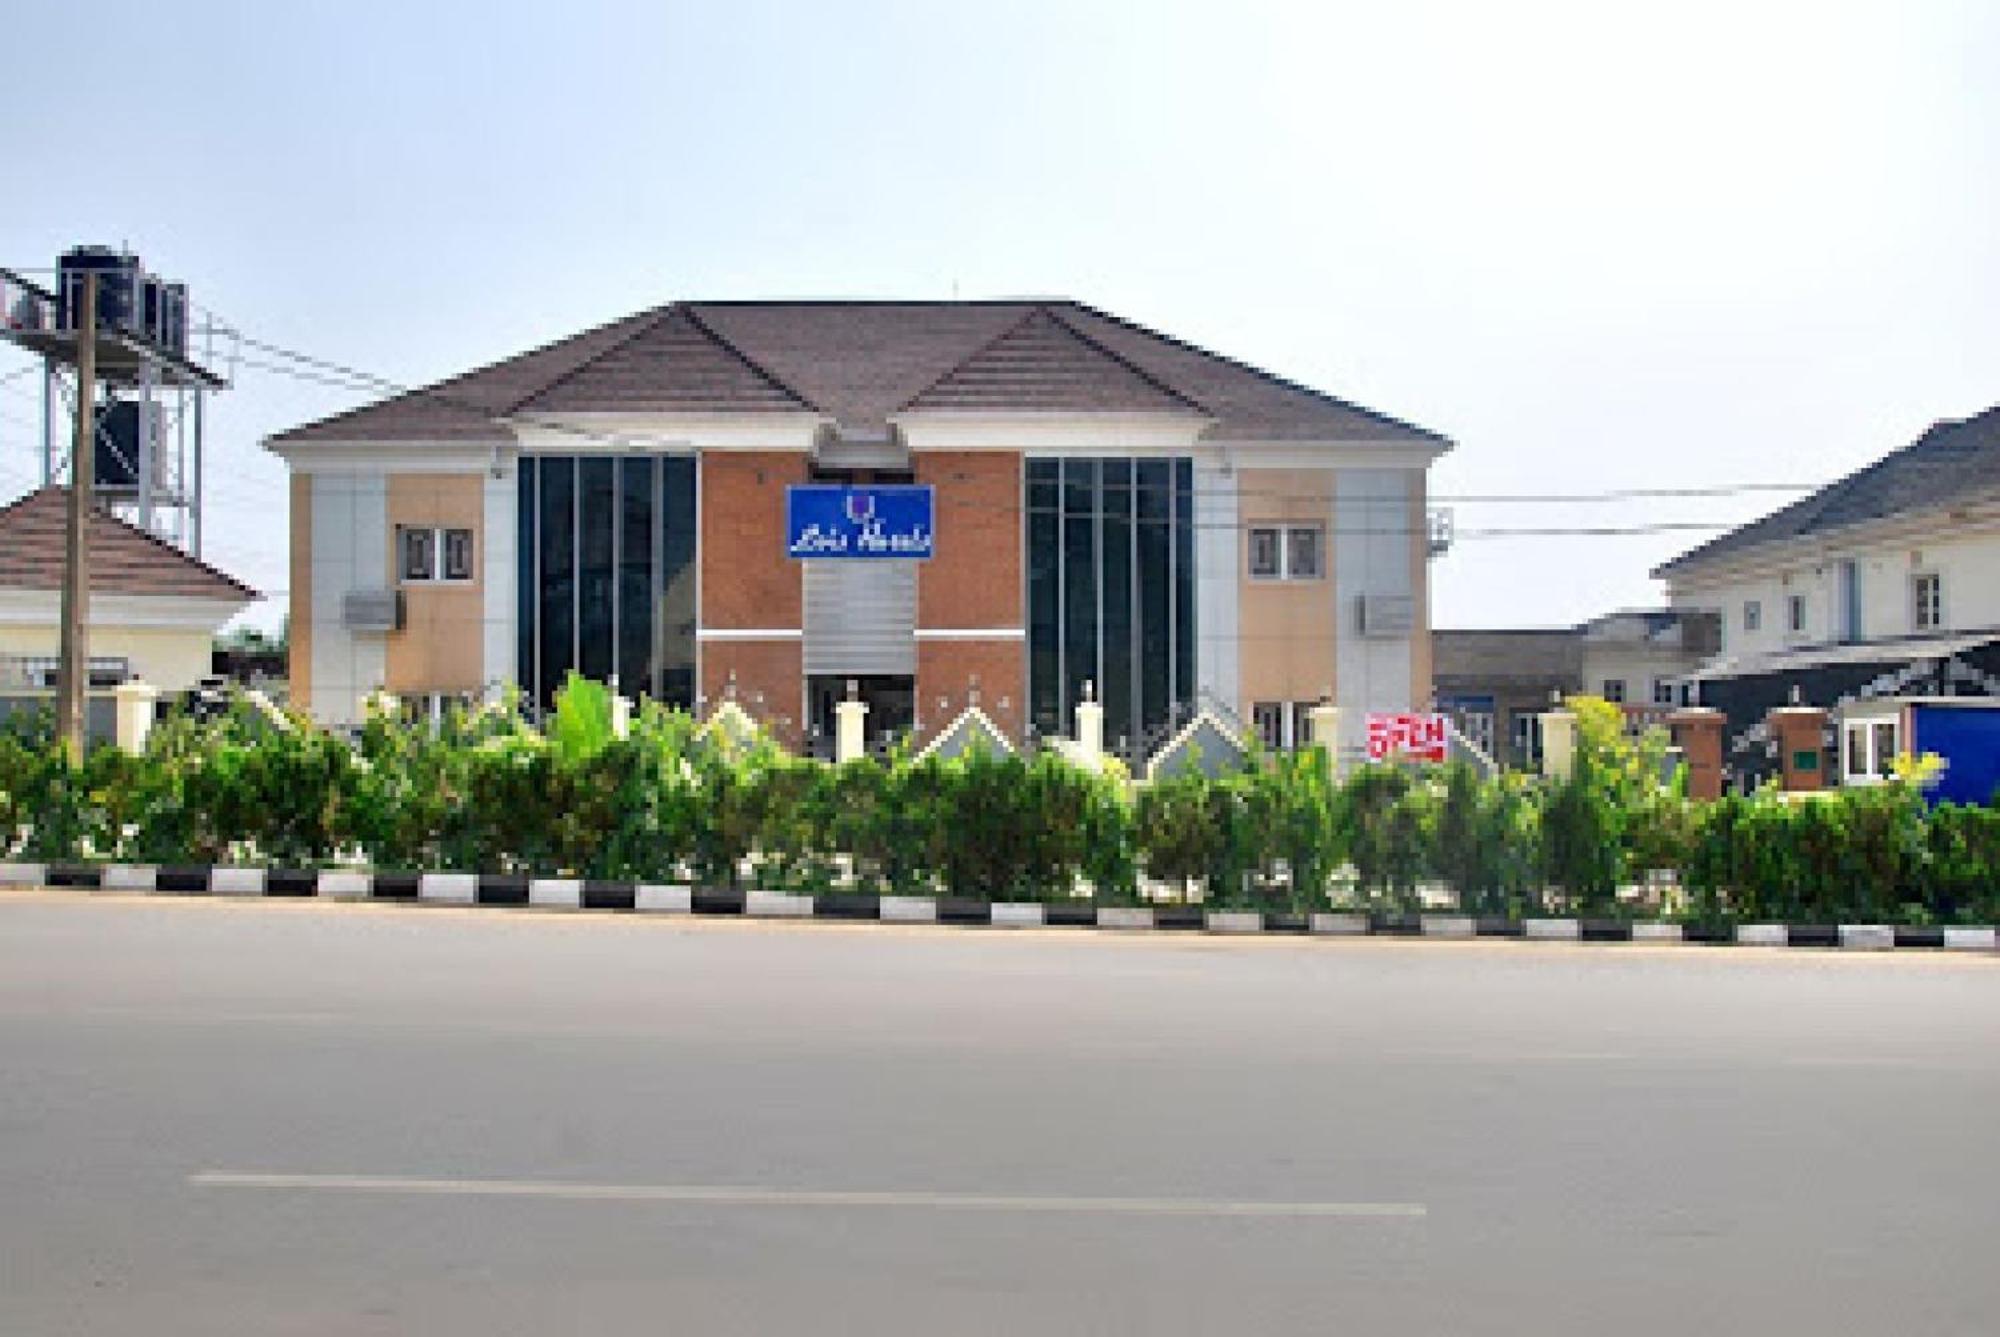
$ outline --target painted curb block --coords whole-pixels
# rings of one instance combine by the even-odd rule
[[[650,913],[692,914],[692,887],[684,885],[639,884],[635,890],[634,910]]]
[[[1787,928],[1784,924],[1741,924],[1736,927],[1735,938],[1738,945],[1772,947],[1785,947],[1791,945]]]
[[[1117,906],[1098,907],[1096,914],[1097,927],[1104,929],[1133,930],[1151,930],[1154,926],[1154,911],[1149,907]]]
[[[1476,936],[1477,926],[1475,919],[1469,916],[1439,915],[1423,915],[1420,919],[1423,936],[1450,938],[1470,938]]]
[[[581,908],[583,885],[581,881],[573,879],[539,878],[528,881],[528,905],[544,908],[575,909]]]
[[[106,890],[134,892],[151,892],[157,890],[157,868],[150,866],[110,865],[103,870],[102,888]]]
[[[1371,929],[1366,915],[1347,913],[1315,913],[1310,916],[1309,931],[1314,934],[1345,936],[1367,935]]]
[[[1838,927],[1838,941],[1841,948],[1851,950],[1893,950],[1896,945],[1896,934],[1891,926],[1877,925],[1843,924]]]
[[[372,876],[368,873],[352,871],[322,870],[317,878],[317,895],[324,898],[341,900],[368,899],[372,894]]]
[[[1580,922],[1574,919],[1560,918],[1534,919],[1524,920],[1524,938],[1537,941],[1577,941],[1582,935]]]
[[[479,877],[475,874],[451,873],[424,873],[419,877],[418,896],[419,901],[447,904],[472,905],[478,902]]]
[[[1639,922],[1632,925],[1632,940],[1636,942],[1671,943],[1682,943],[1686,941],[1683,926],[1676,923],[1652,922]]]
[[[881,897],[878,914],[882,922],[905,923],[938,923],[937,902],[932,898],[924,897],[892,896]]]
[[[1206,928],[1210,933],[1229,934],[1258,934],[1264,931],[1264,914],[1256,911],[1226,910],[1207,911]]]
[[[1993,951],[2000,948],[2000,931],[1993,927],[1946,927],[1943,932],[1943,949],[1951,950]]]
[[[38,888],[48,884],[48,868],[44,864],[0,863],[0,887]]]
[[[266,870],[259,868],[215,867],[210,870],[208,888],[211,894],[226,895],[261,896],[266,892]]]
[[[1045,907],[1040,903],[995,902],[990,905],[991,924],[996,927],[1042,927],[1046,922]]]
[[[747,917],[772,918],[811,918],[814,914],[814,898],[809,895],[772,891],[752,890],[745,893],[743,912]]]

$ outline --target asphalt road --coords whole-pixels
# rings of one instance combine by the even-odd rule
[[[0,892],[0,1334],[1108,1333],[1993,1333],[2000,1330],[2000,961],[1985,958],[1474,942],[1294,941],[669,920],[587,915]]]

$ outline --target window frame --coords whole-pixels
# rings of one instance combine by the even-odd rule
[[[1745,632],[1756,632],[1761,630],[1761,599],[1749,599],[1744,601],[1742,615],[1742,625]]]
[[[1246,557],[1249,578],[1254,581],[1281,581],[1285,579],[1285,527],[1272,525],[1254,525],[1249,527],[1249,537],[1246,544]],[[1268,570],[1260,569],[1259,554],[1259,536],[1269,536],[1271,561]]]
[[[1245,546],[1246,569],[1250,580],[1262,583],[1281,583],[1319,581],[1326,577],[1326,525],[1316,522],[1258,522],[1246,526],[1248,536]],[[1312,570],[1301,574],[1293,562],[1295,536],[1311,534]],[[1275,567],[1269,570],[1260,569],[1258,546],[1259,536],[1268,535],[1275,541]]]
[[[1623,678],[1605,678],[1600,681],[1601,698],[1610,703],[1622,705],[1627,701],[1627,681]]]
[[[1808,622],[1807,597],[1802,593],[1792,593],[1787,596],[1786,629],[1788,635],[1801,636],[1807,634]]]
[[[1935,570],[1924,570],[1911,573],[1911,629],[1918,633],[1944,630],[1942,574]]]
[[[471,527],[436,525],[396,525],[395,530],[397,586],[470,585],[477,580],[477,530]],[[447,553],[454,536],[462,536],[465,559],[465,575],[453,575],[448,572]],[[422,537],[425,544],[425,574],[411,574],[409,541]]]
[[[1652,704],[1656,706],[1672,707],[1679,704],[1679,690],[1674,680],[1670,676],[1658,675],[1652,679]]]

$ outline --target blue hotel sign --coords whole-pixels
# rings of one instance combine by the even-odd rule
[[[805,485],[786,488],[786,526],[788,557],[805,559],[930,558],[934,550],[934,489],[928,485],[849,486],[832,485]]]

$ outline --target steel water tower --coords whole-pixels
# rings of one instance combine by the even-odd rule
[[[98,282],[93,431],[94,489],[102,505],[196,557],[201,557],[205,397],[228,387],[238,348],[235,332],[192,306],[185,286],[154,275],[128,249],[77,245],[64,253],[52,271],[0,270],[0,336],[40,357],[43,365],[43,484],[56,483],[68,476],[77,407],[82,293],[86,274],[95,272]]]

